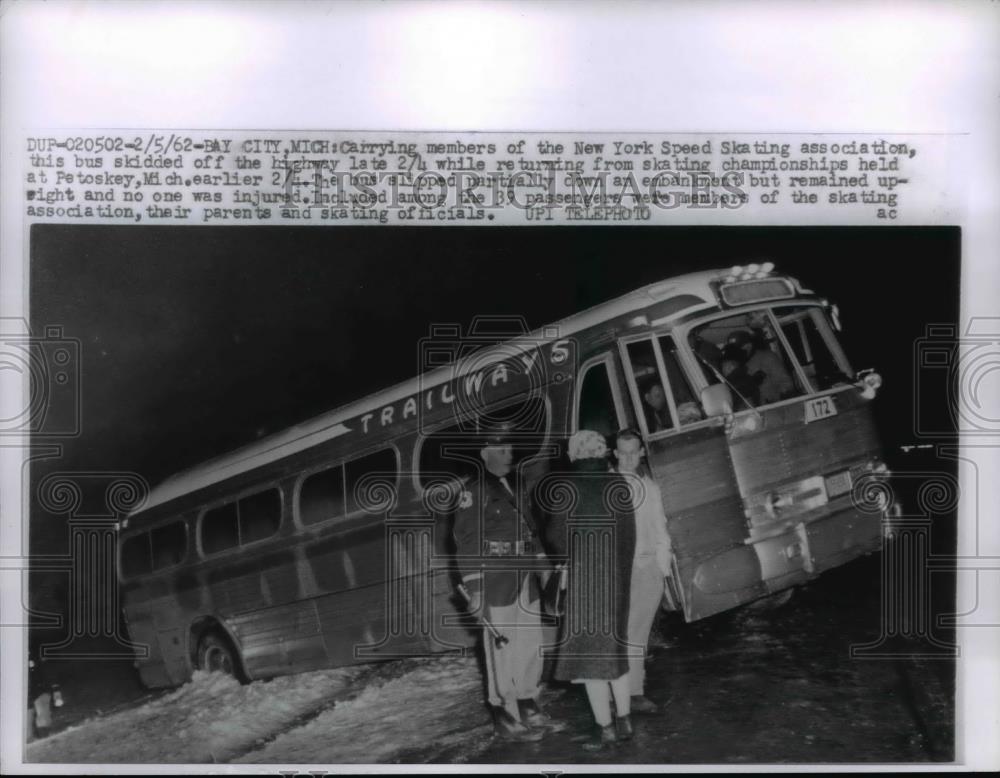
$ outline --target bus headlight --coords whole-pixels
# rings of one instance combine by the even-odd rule
[[[764,423],[763,417],[757,411],[739,416],[735,416],[732,421],[727,430],[731,437],[735,438],[751,434],[763,429]]]
[[[862,396],[866,399],[872,399],[876,396],[877,390],[883,385],[882,377],[877,373],[873,371],[869,371],[862,376],[859,385]]]

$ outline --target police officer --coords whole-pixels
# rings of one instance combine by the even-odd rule
[[[489,704],[494,718],[494,734],[514,740],[538,740],[549,718],[538,705],[539,685],[543,666],[541,611],[539,585],[534,571],[541,549],[527,499],[517,483],[513,470],[513,451],[508,428],[486,435],[479,453],[484,465],[481,476],[467,483],[461,495],[455,521],[457,563],[470,612],[484,620],[484,642]],[[486,625],[487,621],[507,642],[500,645]]]

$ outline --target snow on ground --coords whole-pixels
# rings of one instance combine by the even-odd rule
[[[25,762],[81,763],[207,763],[228,761],[246,752],[276,733],[295,725],[300,720],[316,713],[352,688],[352,682],[364,673],[361,667],[327,670],[260,681],[244,686],[228,675],[196,671],[191,681],[174,691],[137,707],[85,721],[78,725],[28,745],[25,751]]]
[[[404,673],[379,685],[371,684],[353,699],[340,702],[307,724],[281,735],[265,746],[234,760],[238,762],[305,763],[358,763],[389,762],[410,758],[417,752],[439,751],[459,744],[468,745],[482,737],[487,739],[492,730],[482,700],[482,679],[475,659],[451,656],[410,662]]]

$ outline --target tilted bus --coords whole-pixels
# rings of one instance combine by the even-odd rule
[[[536,331],[502,339],[484,318],[469,333],[438,327],[418,344],[426,373],[167,479],[152,491],[142,507],[124,521],[119,534],[119,572],[125,615],[133,641],[150,647],[137,666],[144,684],[155,687],[183,683],[196,668],[221,669],[251,679],[332,666],[466,648],[473,640],[455,592],[449,557],[456,488],[477,464],[476,432],[490,422],[515,426],[520,473],[529,485],[561,465],[564,440],[578,428],[592,428],[609,435],[624,427],[638,427],[645,440],[649,467],[662,489],[674,549],[673,604],[691,622],[797,586],[882,545],[882,505],[858,502],[859,486],[885,473],[870,407],[882,379],[870,371],[855,373],[837,340],[837,308],[766,263],[683,275],[652,284]],[[748,334],[785,369],[784,391],[766,402],[727,377],[720,360],[730,342],[746,342]],[[652,382],[663,387],[664,403],[654,422],[644,398]]]

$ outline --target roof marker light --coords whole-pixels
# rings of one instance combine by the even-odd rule
[[[766,274],[771,273],[774,269],[775,266],[773,262],[766,262],[761,265],[761,271]]]
[[[746,272],[750,274],[756,274],[760,270],[760,266],[756,263],[751,263],[746,267]]]

